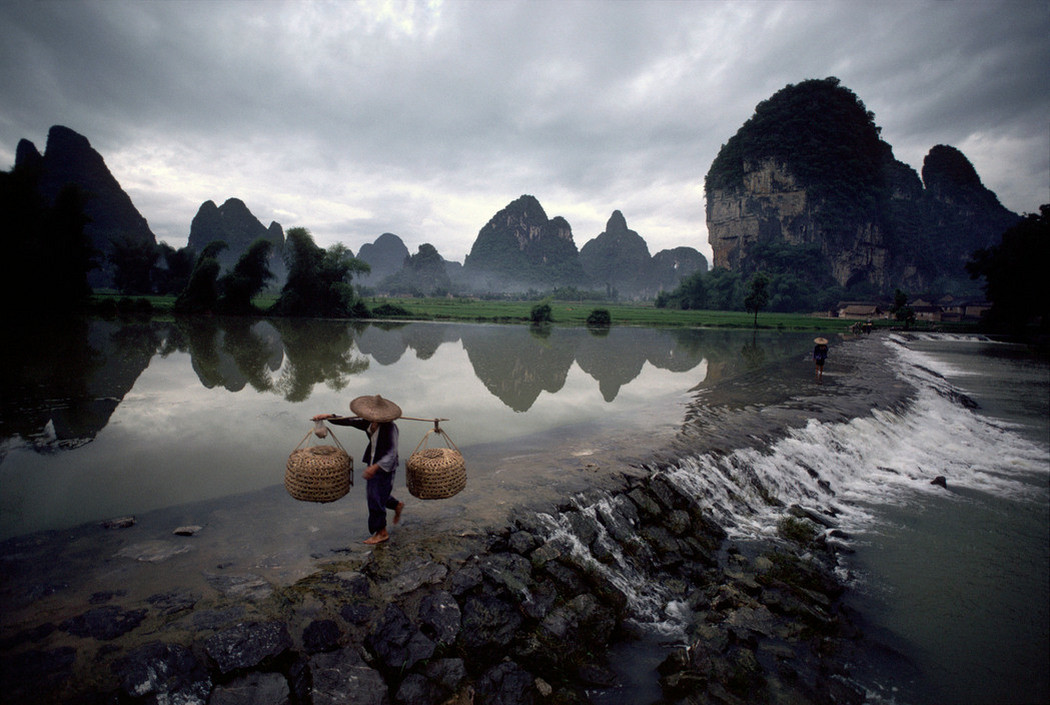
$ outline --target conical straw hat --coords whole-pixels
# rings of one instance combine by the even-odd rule
[[[351,401],[349,406],[352,413],[359,417],[369,421],[383,423],[393,421],[401,416],[402,412],[399,406],[393,402],[383,398],[379,394],[372,396],[360,396]]]
[[[828,340],[822,337],[818,337],[813,341],[817,344],[824,345],[828,344]]]

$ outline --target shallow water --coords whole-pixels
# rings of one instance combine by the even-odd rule
[[[54,330],[13,333],[4,352],[4,388],[0,424],[0,538],[249,492],[282,484],[286,457],[311,427],[310,416],[320,412],[348,413],[347,402],[357,395],[379,393],[400,403],[406,416],[449,418],[442,426],[463,452],[495,444],[521,445],[526,453],[544,445],[540,437],[578,439],[582,454],[605,432],[645,429],[655,435],[675,430],[690,387],[741,362],[739,351],[753,336],[732,332],[615,327],[604,336],[579,328],[534,331],[524,326],[442,324],[350,325],[345,322],[205,320],[176,325],[77,320],[64,327],[69,337],[59,345],[44,342]],[[787,346],[804,345],[808,336],[765,333],[757,338],[757,348],[778,356]],[[407,457],[431,427],[428,423],[401,422],[402,457]],[[362,451],[355,431],[339,428],[334,433],[355,457]]]
[[[549,512],[551,531],[566,531],[553,507],[567,499],[600,512],[602,482],[618,474],[664,469],[705,503],[737,542],[770,538],[789,504],[833,512],[854,552],[840,567],[866,635],[854,667],[857,682],[882,703],[1047,701],[1050,460],[1047,363],[1021,348],[970,337],[882,335],[833,346],[822,386],[813,382],[809,334],[613,329],[606,337],[575,329],[426,324],[354,328],[343,323],[210,323],[187,328],[97,322],[70,329],[76,344],[48,348],[27,341],[15,376],[6,378],[0,428],[0,525],[4,542],[4,629],[35,617],[56,621],[98,589],[130,589],[129,600],[159,592],[176,576],[191,589],[205,589],[208,571],[219,565],[285,585],[315,570],[318,560],[362,554],[364,514],[360,488],[329,506],[291,501],[281,486],[284,458],[308,430],[310,414],[340,410],[353,395],[378,392],[397,400],[408,415],[451,417],[444,425],[468,459],[468,488],[451,500],[409,503],[394,539],[407,546],[441,532],[469,536],[497,526],[525,508]],[[651,668],[683,633],[683,616],[673,601],[625,564],[610,566],[610,580],[632,588],[635,620],[648,639],[618,646],[627,662],[624,688],[595,697],[601,702],[649,702],[659,693]],[[180,551],[155,565],[119,558],[123,551],[173,545]],[[139,523],[127,532],[102,532],[95,521],[135,513]],[[403,459],[428,428],[402,422]],[[189,544],[171,538],[171,529],[188,523],[205,527]],[[948,490],[929,484],[937,474],[947,477]]]

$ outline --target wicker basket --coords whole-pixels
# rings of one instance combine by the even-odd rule
[[[329,445],[303,446],[313,431],[311,431],[290,455],[287,462],[284,481],[287,492],[296,500],[322,503],[335,501],[346,495],[353,483],[352,460],[336,439],[332,436],[338,447]]]
[[[463,490],[466,484],[466,471],[463,457],[444,431],[437,429],[437,433],[443,436],[452,448],[425,448],[426,441],[433,431],[429,431],[406,462],[406,483],[410,494],[419,499],[442,499],[451,497]]]

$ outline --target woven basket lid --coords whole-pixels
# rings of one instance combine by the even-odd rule
[[[360,396],[350,402],[350,410],[357,416],[371,422],[385,423],[393,421],[401,417],[402,412],[399,406],[393,402],[383,398],[379,394],[372,396]]]

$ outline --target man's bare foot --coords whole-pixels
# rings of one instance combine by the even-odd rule
[[[363,541],[364,544],[373,545],[379,544],[388,540],[389,536],[388,532],[384,529],[381,529],[369,538]]]
[[[404,506],[404,502],[398,502],[395,508],[395,514],[394,512],[393,522],[395,525],[399,523]]]

